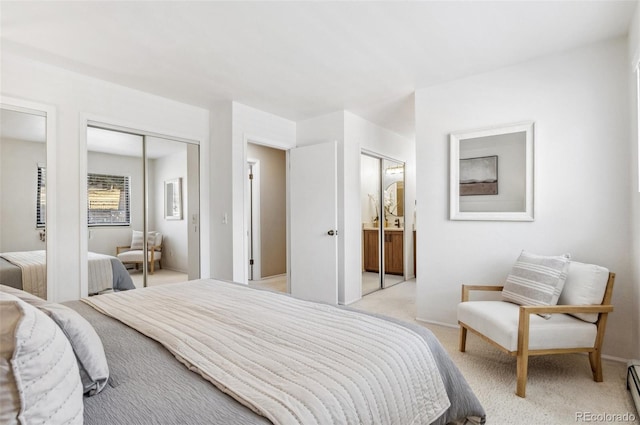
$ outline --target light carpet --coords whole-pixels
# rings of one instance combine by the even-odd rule
[[[499,425],[518,424],[573,424],[585,422],[586,414],[633,414],[635,421],[592,420],[588,423],[612,423],[639,424],[638,416],[626,386],[626,364],[603,359],[604,382],[598,383],[593,381],[587,355],[573,354],[534,357],[529,360],[529,370],[527,388],[527,397],[523,399],[515,395],[516,379],[516,359],[506,354],[472,334],[468,336],[466,353],[458,352],[458,329],[416,321],[415,294],[417,287],[414,279],[384,290],[375,292],[349,306],[357,309],[386,315],[425,326],[434,332],[468,381],[487,413],[487,423]]]

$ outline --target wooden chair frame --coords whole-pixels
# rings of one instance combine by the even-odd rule
[[[154,274],[154,269],[155,261],[159,262],[158,263],[159,269],[162,269],[161,259],[154,258],[156,250],[162,252],[162,244],[155,246],[148,246],[148,252],[150,252],[150,260],[148,266],[149,274]],[[130,246],[116,246],[116,256],[123,252],[130,251],[132,250]],[[135,264],[136,270],[138,270],[139,265],[143,263],[142,259],[141,261],[127,261],[122,264]]]
[[[518,340],[517,351],[510,351],[465,323],[458,321],[460,326],[459,343],[459,350],[464,353],[466,349],[466,339],[468,330],[479,336],[484,340],[492,344],[507,354],[517,357],[517,376],[516,395],[525,398],[528,367],[528,360],[529,356],[583,352],[588,352],[594,381],[603,382],[601,352],[608,315],[614,308],[610,305],[615,277],[615,273],[609,273],[605,294],[601,305],[565,305],[543,306],[520,306],[519,311]],[[531,314],[545,314],[599,313],[598,319],[595,323],[597,331],[594,345],[589,347],[529,350],[529,327]],[[503,286],[462,285],[462,302],[469,301],[470,291],[502,291]]]

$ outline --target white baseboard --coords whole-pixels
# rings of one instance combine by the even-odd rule
[[[286,273],[282,273],[282,274],[273,275],[260,277],[260,279],[254,279],[252,280],[257,282],[259,281],[271,279],[283,277],[283,276],[286,277],[287,275]]]
[[[630,360],[619,357],[608,355],[602,354],[602,358],[605,359],[617,362],[624,363],[629,363]]]
[[[363,297],[359,297],[352,300],[344,302],[345,303],[340,303],[340,302],[337,304],[344,305],[349,305],[361,300],[362,298]]]
[[[459,328],[458,324],[453,324],[441,322],[430,320],[420,318],[416,317],[416,321],[432,324],[446,327],[451,328]]]

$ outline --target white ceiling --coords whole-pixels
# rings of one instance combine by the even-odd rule
[[[297,121],[341,109],[346,109],[404,135],[412,135],[414,130],[413,93],[416,89],[479,73],[627,33],[637,1],[556,1],[354,2],[155,2],[0,2],[2,49],[25,55],[121,84],[206,108],[218,100],[232,100]]]

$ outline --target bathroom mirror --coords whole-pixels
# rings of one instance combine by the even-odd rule
[[[458,220],[533,221],[534,217],[534,179],[534,122],[525,122],[486,129],[452,133],[450,137],[450,220]]]
[[[404,186],[403,181],[397,181],[390,184],[385,190],[385,198],[387,201],[387,210],[388,214],[396,217],[400,217],[404,216]]]

